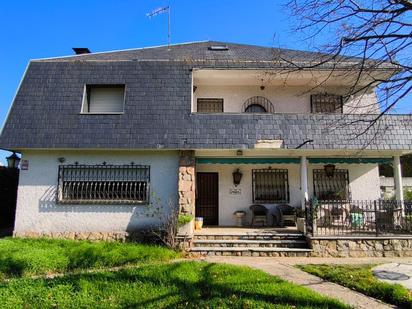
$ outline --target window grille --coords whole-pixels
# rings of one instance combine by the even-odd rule
[[[255,96],[246,100],[243,105],[243,112],[248,113],[275,113],[273,105],[269,100],[264,97],[260,96]]]
[[[252,171],[253,195],[253,203],[279,203],[283,202],[284,203],[289,201],[289,194],[288,173],[288,169],[257,169]]]
[[[222,113],[223,111],[223,99],[219,98],[198,98],[197,101],[197,112],[202,113]]]
[[[316,169],[313,171],[314,193],[318,200],[346,200],[350,199],[349,184],[349,175],[348,170],[344,169],[335,169],[332,176],[327,176],[324,169]]]
[[[150,174],[150,167],[141,165],[60,165],[58,179],[58,202],[63,203],[97,203],[124,204],[147,203],[149,200]]]
[[[342,113],[343,111],[343,101],[342,96],[337,95],[321,94],[313,94],[315,95],[311,95],[311,112],[314,113]]]

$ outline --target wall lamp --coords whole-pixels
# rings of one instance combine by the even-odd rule
[[[241,181],[243,175],[238,168],[237,170],[236,170],[232,173],[233,177],[233,182],[235,186],[239,185]]]

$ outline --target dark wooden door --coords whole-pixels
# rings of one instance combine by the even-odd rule
[[[12,235],[14,227],[16,204],[19,174],[19,170],[5,167],[0,167],[0,237],[4,236],[8,236]]]
[[[218,225],[218,199],[219,201],[218,192],[218,173],[207,173],[199,172],[196,176],[197,181],[196,184],[197,195],[196,198],[196,217],[203,217],[204,225]]]

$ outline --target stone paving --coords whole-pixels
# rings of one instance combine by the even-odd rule
[[[396,308],[396,307],[382,302],[334,283],[328,282],[320,278],[297,269],[292,265],[301,264],[356,264],[379,263],[385,263],[397,261],[399,263],[410,263],[412,259],[400,258],[373,258],[348,258],[342,259],[334,258],[268,258],[217,256],[213,257],[205,257],[203,260],[216,263],[225,263],[252,267],[256,268],[289,281],[311,289],[321,294],[338,299],[347,304],[355,308],[371,308],[375,309]]]
[[[373,272],[376,278],[383,281],[390,283],[394,283],[401,284],[412,292],[412,261],[404,263],[399,261],[396,262],[380,265],[374,268],[373,267]]]

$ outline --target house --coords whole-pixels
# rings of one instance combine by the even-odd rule
[[[21,153],[22,160],[14,235],[19,236],[44,235],[62,237],[109,238],[140,230],[159,223],[162,216],[152,213],[153,204],[159,204],[163,212],[179,206],[181,212],[203,217],[205,225],[234,226],[236,222],[235,211],[246,211],[245,225],[251,221],[250,204],[264,204],[271,214],[279,203],[303,208],[314,197],[319,201],[374,201],[380,200],[379,163],[394,162],[396,197],[404,211],[399,156],[412,152],[411,115],[383,115],[370,130],[368,120],[374,120],[380,111],[374,89],[369,87],[358,95],[342,98],[358,71],[352,69],[359,59],[343,57],[338,63],[326,62],[323,66],[307,70],[296,70],[295,64],[306,64],[320,56],[316,53],[210,41],[200,42],[98,53],[83,53],[71,56],[34,60],[29,63],[12,105],[0,137],[0,147]],[[368,78],[359,80],[359,85],[367,85],[372,77],[384,79],[396,74],[397,67],[383,63],[368,72]],[[367,216],[365,211],[362,220],[366,223]],[[347,217],[344,222],[355,222]]]

